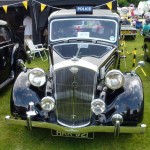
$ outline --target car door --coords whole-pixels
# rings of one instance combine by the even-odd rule
[[[1,84],[9,78],[11,73],[11,62],[13,47],[14,43],[13,45],[11,41],[11,33],[8,27],[6,26],[0,26],[0,84]]]

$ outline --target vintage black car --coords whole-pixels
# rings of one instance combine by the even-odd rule
[[[150,61],[150,34],[147,34],[144,38],[144,43],[143,47],[144,53],[144,60],[148,62]]]
[[[27,125],[30,130],[34,127],[47,128],[51,129],[53,135],[71,136],[80,137],[87,137],[88,133],[101,132],[113,132],[117,137],[121,131],[121,133],[143,133],[146,126],[145,124],[140,125],[143,119],[144,103],[143,90],[140,77],[134,71],[126,73],[122,73],[119,69],[120,50],[118,50],[120,31],[120,18],[117,13],[113,13],[109,10],[93,9],[92,13],[78,14],[74,8],[70,10],[60,10],[51,14],[48,20],[49,34],[50,69],[48,73],[44,72],[41,68],[28,69],[19,75],[13,87],[11,99],[11,114],[15,117],[6,116],[6,122],[9,124]]]
[[[21,70],[20,71],[20,66],[18,66],[18,59],[22,59],[24,62],[27,58],[27,56],[25,51],[21,44],[20,45],[19,40],[14,34],[11,27],[5,21],[1,20],[0,21],[0,77],[0,89],[2,89],[2,88],[13,80]]]

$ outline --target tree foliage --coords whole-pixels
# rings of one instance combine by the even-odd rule
[[[138,6],[138,3],[141,1],[145,1],[143,0],[118,0],[118,2],[119,6],[123,7],[124,6],[129,6],[129,4],[135,4],[135,6]]]

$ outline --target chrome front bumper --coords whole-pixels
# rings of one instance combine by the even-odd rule
[[[79,128],[70,128],[62,126],[55,124],[45,122],[31,121],[30,123],[30,119],[24,120],[14,119],[9,116],[7,116],[5,117],[6,123],[7,124],[27,126],[31,129],[32,129],[32,127],[44,128],[56,130],[62,132],[78,134],[79,133],[83,133],[98,132],[115,133],[116,128],[114,127],[116,126],[90,126]],[[135,127],[125,126],[120,126],[119,131],[119,133],[144,133],[146,129],[146,125],[145,124],[141,124],[143,125]]]

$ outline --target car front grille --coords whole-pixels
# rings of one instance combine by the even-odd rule
[[[59,123],[66,126],[73,127],[84,126],[90,123],[91,113],[90,106],[91,108],[91,100],[93,99],[95,88],[96,73],[92,70],[86,68],[78,67],[78,71],[77,73],[73,73],[70,71],[71,67],[67,67],[69,68],[63,68],[60,70],[55,71],[55,96],[56,100],[57,118]]]

